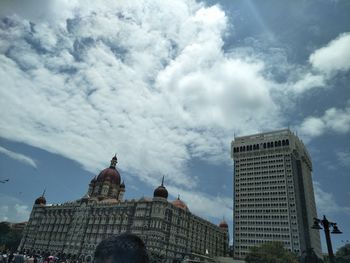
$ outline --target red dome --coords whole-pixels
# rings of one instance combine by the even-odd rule
[[[220,222],[219,227],[222,228],[226,228],[227,230],[228,226],[228,225],[226,221],[224,220]]]
[[[172,202],[172,203],[175,207],[180,208],[187,211],[188,209],[187,205],[178,197],[177,199]]]
[[[118,171],[113,167],[109,167],[101,171],[96,180],[98,182],[103,182],[108,181],[114,184],[120,185],[121,177]]]
[[[35,200],[35,204],[44,205],[46,205],[46,200],[44,196],[41,196]]]

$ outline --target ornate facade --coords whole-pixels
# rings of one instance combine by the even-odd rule
[[[175,259],[182,259],[191,253],[212,256],[227,256],[229,239],[228,232],[228,225],[222,221],[219,226],[211,223],[191,213],[187,206],[179,197],[172,202],[167,201],[168,193],[163,180],[161,185],[154,190],[153,198],[142,198],[138,200],[122,200],[125,192],[125,184],[121,181],[121,177],[116,167],[117,160],[116,155],[111,161],[110,167],[105,169],[90,182],[87,194],[79,200],[55,205],[47,205],[44,194],[35,201],[28,224],[24,231],[19,250],[24,250],[30,253],[49,253],[53,255],[60,255],[65,257],[92,260],[94,251],[99,242],[111,235],[128,232],[139,235],[144,241],[149,251],[165,258],[170,262]]]

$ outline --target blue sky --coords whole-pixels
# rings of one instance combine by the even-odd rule
[[[344,235],[332,236],[336,249],[350,239],[350,232],[347,225],[350,220],[350,139],[350,3],[346,1],[311,0],[307,1],[180,1],[83,1],[5,1],[0,3],[0,167],[0,180],[10,178],[9,182],[0,185],[0,220],[21,221],[28,219],[32,204],[45,188],[48,203],[59,203],[79,198],[86,193],[89,181],[101,170],[107,166],[114,153],[118,153],[118,167],[125,182],[127,199],[151,196],[163,175],[172,200],[179,194],[193,212],[218,224],[224,216],[229,221],[232,229],[232,161],[230,157],[230,143],[235,135],[243,135],[289,127],[303,139],[313,159],[313,178],[319,218],[325,213],[328,218],[337,222]]]

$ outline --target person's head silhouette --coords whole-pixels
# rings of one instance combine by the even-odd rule
[[[97,263],[149,263],[149,259],[144,242],[136,235],[132,234],[125,233],[125,234],[118,235],[110,237],[100,242],[100,244],[96,247],[94,255],[94,262]]]

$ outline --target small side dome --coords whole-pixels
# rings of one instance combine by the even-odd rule
[[[44,196],[42,196],[38,197],[35,201],[35,204],[38,205],[46,205],[46,200]]]
[[[178,196],[178,198],[171,203],[176,207],[184,210],[187,211],[189,210],[186,204],[181,200],[180,201],[180,196]]]
[[[120,187],[121,189],[125,189],[125,184],[123,180],[122,183],[121,182]]]
[[[228,225],[226,221],[224,219],[220,222],[219,227],[224,229],[228,229]]]
[[[163,176],[161,185],[157,187],[154,191],[154,197],[159,197],[167,199],[168,197],[168,192],[166,188],[164,186],[164,176]]]
[[[46,205],[46,200],[44,196],[46,191],[46,188],[43,192],[43,194],[35,200],[35,205]]]

